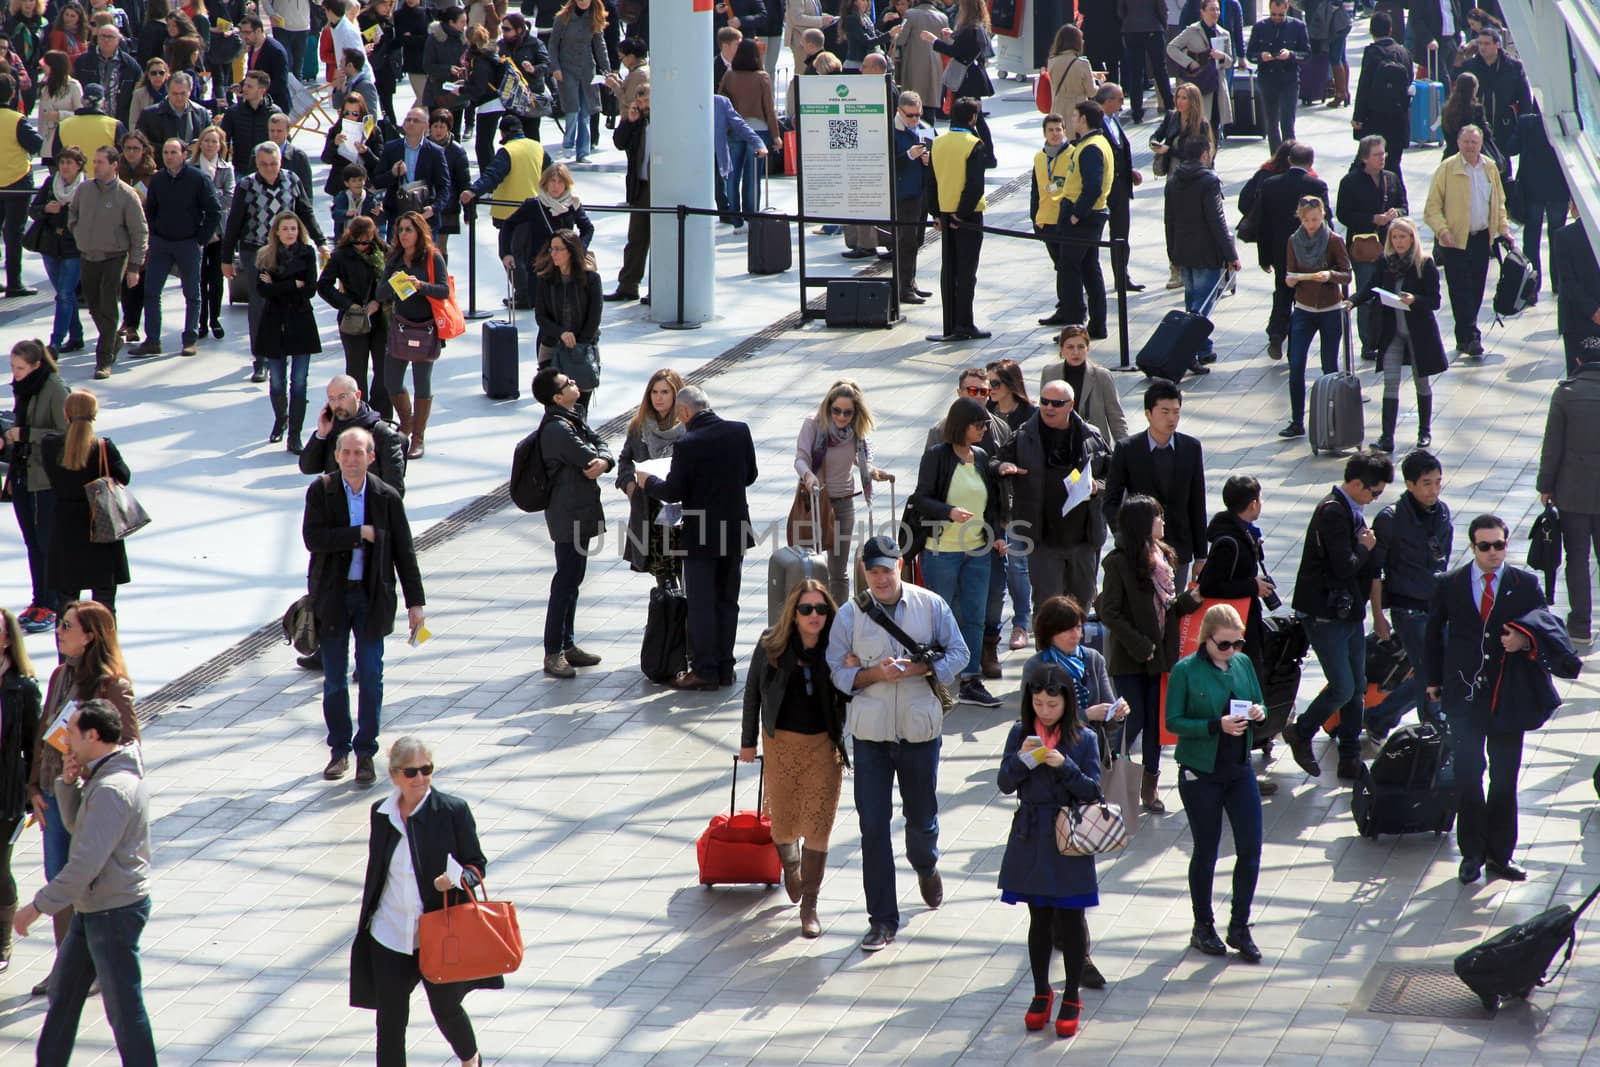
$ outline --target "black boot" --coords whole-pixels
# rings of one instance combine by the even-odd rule
[[[1394,438],[1399,406],[1398,399],[1383,398],[1382,403],[1382,427],[1381,436],[1373,447],[1378,451],[1391,454],[1394,450]]]
[[[281,393],[272,390],[269,394],[274,417],[271,431],[268,438],[269,443],[276,443],[282,440],[287,423],[287,398]]]
[[[302,429],[307,406],[307,400],[304,396],[291,399],[289,403],[288,422],[288,439],[287,450],[292,453],[298,455],[303,451],[302,436]]]
[[[1425,448],[1431,446],[1431,419],[1433,403],[1433,396],[1430,394],[1417,396],[1418,414],[1418,429],[1417,448]]]

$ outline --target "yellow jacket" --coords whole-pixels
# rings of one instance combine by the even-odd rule
[[[1445,160],[1436,170],[1431,181],[1424,212],[1424,221],[1436,236],[1448,230],[1455,248],[1465,247],[1469,236],[1471,184],[1464,159],[1459,153]],[[1487,229],[1491,237],[1509,234],[1510,229],[1505,207],[1504,189],[1496,165],[1486,154],[1479,157],[1489,179],[1490,193]]]
[[[1033,188],[1037,204],[1033,220],[1036,226],[1041,228],[1055,224],[1058,220],[1066,177],[1069,166],[1069,146],[1063,145],[1056,158],[1052,161],[1044,150],[1037,152],[1034,159]],[[1059,181],[1064,184],[1058,188],[1052,186],[1053,181]]]

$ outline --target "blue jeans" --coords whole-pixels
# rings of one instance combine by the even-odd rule
[[[1222,268],[1203,268],[1179,267],[1184,289],[1184,309],[1204,317],[1208,317],[1213,305],[1211,298],[1222,276]],[[1213,352],[1212,340],[1208,337],[1200,354],[1204,355]]]
[[[1263,833],[1262,810],[1258,782],[1249,761],[1216,767],[1209,775],[1184,767],[1179,772],[1179,792],[1190,826],[1193,843],[1188,875],[1194,923],[1213,925],[1212,891],[1219,849],[1223,815],[1227,816],[1234,840],[1236,854],[1229,928],[1247,927],[1260,869]]]
[[[344,599],[346,622],[336,634],[323,636],[321,647],[324,672],[323,689],[323,710],[329,748],[334,756],[348,755],[353,749],[357,756],[373,757],[377,752],[383,689],[383,637],[363,637],[368,612],[365,594],[361,589],[347,589]],[[349,652],[352,633],[355,638],[359,690],[357,726],[353,743],[349,704]]]
[[[1005,573],[1005,587],[1011,598],[1013,611],[1012,624],[1014,628],[1031,631],[1032,613],[1032,599],[1028,557],[1020,538],[1008,530],[1007,535],[1008,552],[1003,561]]]
[[[1336,308],[1328,311],[1313,313],[1294,306],[1291,313],[1288,354],[1291,419],[1295,425],[1303,425],[1305,414],[1305,378],[1309,349],[1313,335],[1321,333],[1321,373],[1330,374],[1338,370],[1338,355],[1342,329],[1342,311]]]
[[[123,1067],[156,1067],[157,1059],[150,1022],[143,1002],[139,940],[151,913],[149,897],[134,904],[92,913],[75,912],[50,977],[49,1006],[38,1042],[36,1063],[41,1067],[65,1067],[71,1057],[84,1004],[95,979],[100,979],[104,1007]]]
[[[166,279],[174,268],[178,271],[185,304],[185,316],[182,340],[186,345],[197,340],[201,313],[200,288],[202,248],[195,240],[170,241],[151,234],[145,272],[144,314],[147,340],[159,342],[161,334],[161,295]]]
[[[587,88],[581,88],[578,94],[578,109],[565,115],[566,125],[563,136],[563,148],[570,151],[576,148],[575,155],[578,160],[585,159],[591,152],[590,109]]]
[[[864,890],[870,921],[897,929],[901,922],[897,902],[895,866],[890,835],[892,816],[892,787],[897,777],[905,828],[905,845],[908,861],[919,874],[935,870],[939,859],[937,776],[941,742],[938,738],[925,742],[876,742],[853,738],[854,796],[860,828]]]
[[[45,805],[45,816],[43,824],[43,856],[46,881],[53,880],[67,864],[72,836],[66,829],[53,789],[46,789],[43,794]]]
[[[753,149],[741,139],[733,138],[729,142],[730,158],[730,171],[725,180],[726,199],[729,210],[753,214],[757,212],[760,177],[760,167],[763,161],[756,156]],[[733,221],[736,227],[740,227],[750,220],[737,218]]]
[[[307,380],[311,356],[307,354],[298,354],[287,357],[268,357],[264,358],[269,380],[269,393],[275,405],[283,403],[286,398],[286,390],[295,400],[304,401],[307,395]]]
[[[1144,771],[1151,776],[1158,775],[1162,748],[1160,732],[1161,701],[1160,674],[1118,674],[1111,679],[1116,693],[1128,701],[1129,711],[1124,728],[1130,751],[1134,742],[1143,736],[1141,754]]]
[[[1428,699],[1421,675],[1427,618],[1427,611],[1395,607],[1390,609],[1391,625],[1394,637],[1398,639],[1405,651],[1413,672],[1366,715],[1368,729],[1392,730],[1407,711],[1416,710],[1420,721],[1442,723],[1442,715],[1437,702]]]
[[[61,258],[46,255],[42,257],[47,276],[54,290],[54,315],[49,344],[58,348],[67,344],[83,344],[83,329],[80,318],[77,291],[81,277],[81,259],[76,256]]]
[[[1308,617],[1304,620],[1309,639],[1327,682],[1293,726],[1303,738],[1310,739],[1336,711],[1342,716],[1336,731],[1340,760],[1360,759],[1360,735],[1366,686],[1365,669],[1365,637],[1363,623]]]
[[[981,675],[981,653],[990,576],[992,550],[981,551],[974,555],[961,552],[942,552],[928,549],[921,555],[925,586],[941,596],[951,608],[963,638],[969,648],[969,661],[961,672],[962,678]]]

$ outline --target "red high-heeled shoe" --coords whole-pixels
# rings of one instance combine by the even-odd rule
[[[1050,989],[1044,997],[1033,997],[1033,1004],[1043,998],[1046,1002],[1042,1010],[1036,1012],[1030,1009],[1025,1015],[1025,1026],[1030,1031],[1039,1031],[1044,1028],[1049,1018],[1054,999],[1054,990]]]
[[[1055,1023],[1055,1029],[1058,1037],[1074,1037],[1079,1030],[1079,1014],[1081,1010],[1081,1002],[1068,1001],[1063,998],[1061,1012]],[[1067,1017],[1069,1010],[1071,1011],[1071,1018]]]

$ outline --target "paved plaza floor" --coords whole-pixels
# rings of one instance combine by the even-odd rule
[[[904,926],[889,950],[865,956],[859,841],[847,782],[820,904],[825,935],[807,942],[781,889],[699,887],[693,840],[727,799],[729,764],[738,743],[739,693],[678,694],[644,682],[636,667],[649,578],[631,573],[611,546],[592,559],[578,614],[580,641],[605,661],[565,683],[542,676],[540,638],[552,560],[542,518],[499,507],[444,521],[504,482],[513,443],[538,417],[531,397],[497,405],[477,397],[476,331],[450,352],[428,458],[412,464],[407,508],[430,533],[422,559],[432,643],[387,646],[384,741],[415,732],[434,745],[437,787],[471,802],[488,857],[491,894],[516,902],[528,955],[505,989],[467,999],[487,1064],[1159,1064],[1600,1064],[1600,949],[1584,943],[1561,982],[1494,1017],[1406,1016],[1370,1010],[1387,967],[1447,963],[1458,950],[1555,902],[1576,902],[1600,880],[1591,773],[1600,754],[1594,682],[1563,683],[1567,704],[1528,742],[1519,800],[1528,883],[1459,886],[1451,838],[1358,839],[1349,812],[1350,789],[1276,761],[1254,931],[1266,957],[1258,967],[1189,951],[1188,831],[1166,764],[1168,816],[1147,819],[1128,852],[1100,865],[1102,905],[1090,913],[1094,958],[1110,985],[1084,996],[1084,1031],[1072,1042],[1027,1032],[1026,913],[999,902],[995,882],[1013,807],[994,782],[1024,654],[1007,656],[1002,709],[956,708],[945,721],[939,790],[944,907],[926,911],[909,867],[899,869]],[[347,959],[359,902],[371,792],[324,781],[319,677],[297,670],[286,646],[239,643],[275,617],[302,586],[301,477],[280,451],[257,444],[268,420],[264,392],[243,382],[242,310],[225,345],[124,370],[106,384],[102,429],[121,441],[158,523],[129,544],[136,581],[118,602],[136,684],[157,715],[145,739],[156,841],[154,915],[144,938],[145,990],[164,1066],[370,1063],[374,1017],[347,1006]],[[995,336],[981,345],[928,346],[940,316],[936,300],[890,331],[767,330],[795,309],[795,280],[745,277],[742,238],[718,237],[718,321],[693,334],[659,332],[632,310],[608,320],[597,424],[632,407],[655,366],[693,370],[722,414],[751,422],[763,475],[750,496],[757,523],[781,519],[793,488],[792,443],[800,420],[837,375],[860,379],[878,418],[877,459],[910,491],[925,430],[951,400],[957,368],[1006,356],[1021,361],[1030,385],[1052,359],[1049,261],[1035,247],[994,238],[985,245],[977,317]],[[1286,367],[1263,354],[1266,277],[1252,268],[1216,313],[1220,362],[1187,387],[1183,429],[1204,439],[1213,507],[1228,472],[1261,478],[1269,562],[1289,585],[1311,505],[1338,477],[1342,462],[1274,437],[1286,414]],[[1538,504],[1532,481],[1549,393],[1562,371],[1551,300],[1486,335],[1489,357],[1438,378],[1436,438],[1463,560],[1466,518],[1493,509],[1524,536]],[[993,121],[1002,143],[989,222],[1026,227],[1026,169],[1038,123],[1029,88],[1004,82]],[[0,1065],[27,1063],[45,1008],[26,992],[48,969],[49,935],[41,925],[0,978]],[[1158,182],[1136,201],[1134,272],[1152,288],[1130,301],[1135,348],[1178,298],[1166,290]],[[1348,111],[1303,113],[1300,131],[1335,155],[1318,169],[1333,186],[1349,160]],[[760,631],[769,540],[746,558],[739,653],[746,657]],[[413,1001],[412,1063],[454,1063],[420,996]],[[1233,141],[1218,160],[1230,200],[1266,152],[1261,142]],[[89,1004],[75,1064],[117,1062],[98,1003]],[[27,596],[16,538],[0,546],[0,588],[15,607]],[[25,897],[41,882],[38,837],[27,835],[14,862]],[[1408,152],[1407,180],[1419,208],[1436,149]],[[588,200],[606,203],[620,192],[619,173],[579,174]],[[13,338],[45,328],[37,305],[5,311]],[[1117,376],[1132,425],[1138,426],[1142,378]],[[937,289],[937,247],[923,252],[921,280]],[[606,480],[607,517],[620,523],[627,506]],[[1376,435],[1378,375],[1363,371]],[[1232,852],[1224,852],[1216,899],[1225,905]],[[600,221],[609,264],[621,226]],[[1410,392],[1403,394],[1402,442],[1412,430]],[[311,377],[324,382],[338,361],[324,355]],[[1309,658],[1302,701],[1320,684]]]

